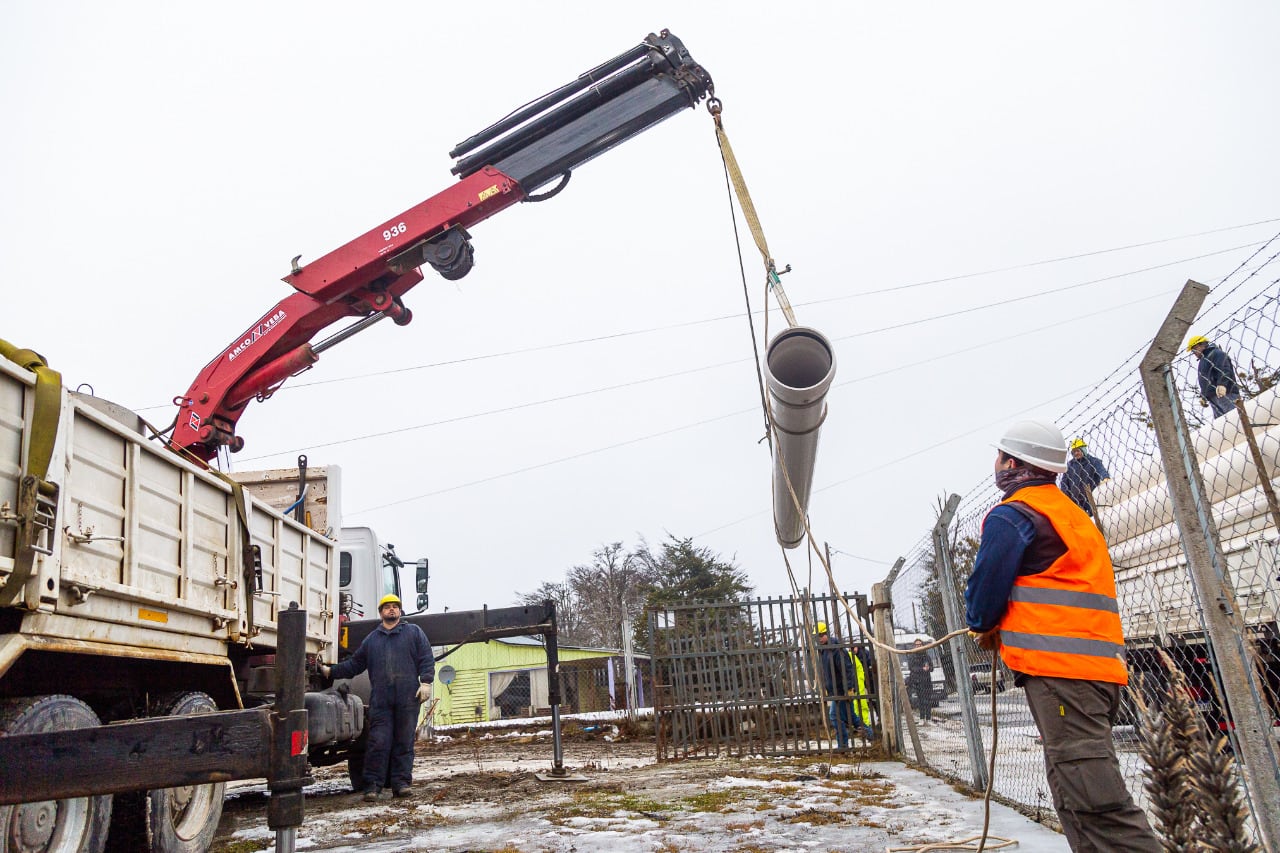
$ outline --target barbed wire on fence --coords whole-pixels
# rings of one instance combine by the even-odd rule
[[[1267,713],[1280,719],[1280,508],[1274,495],[1280,453],[1280,258],[1279,233],[1215,283],[1191,333],[1208,339],[1209,353],[1180,352],[1170,367],[1205,485],[1209,510],[1218,528],[1226,571],[1223,595],[1235,609],[1254,664],[1255,690]],[[1131,674],[1142,673],[1143,697],[1154,702],[1169,679],[1163,654],[1177,664],[1209,733],[1235,737],[1234,727],[1215,667],[1215,651],[1208,639],[1203,608],[1225,606],[1222,600],[1202,602],[1192,582],[1168,488],[1149,403],[1137,369],[1151,342],[1149,338],[1099,383],[1083,394],[1055,421],[1069,439],[1082,441],[1081,456],[1058,483],[1099,526],[1111,552]],[[980,694],[994,689],[1001,742],[994,775],[996,796],[1040,819],[1055,820],[1036,729],[1013,677],[967,641],[971,672],[955,672],[947,654],[941,656],[949,693],[922,732],[927,764],[958,781],[968,779],[970,761],[955,688],[963,678]],[[949,631],[941,596],[954,595],[963,613],[963,587],[972,570],[985,516],[1001,497],[989,478],[964,493],[946,538],[958,588],[943,589],[930,530],[909,549],[889,588],[895,629],[938,637]],[[1133,704],[1126,700],[1115,729],[1115,744],[1130,791],[1140,806],[1147,803]],[[986,700],[975,703],[989,749],[991,706]]]

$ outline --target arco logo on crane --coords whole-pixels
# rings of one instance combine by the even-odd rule
[[[242,342],[235,346],[228,355],[228,360],[233,361],[244,352],[258,340],[268,334],[286,318],[286,312],[281,309],[272,314],[259,323]]]

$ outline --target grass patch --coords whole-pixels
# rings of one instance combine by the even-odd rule
[[[272,840],[240,839],[231,840],[215,843],[211,849],[211,853],[257,853],[274,845],[274,837]]]
[[[680,801],[690,810],[700,812],[721,812],[728,806],[746,799],[756,797],[758,792],[749,789],[729,788],[720,791],[712,792],[707,792],[684,798]]]
[[[627,792],[614,787],[609,787],[591,790],[575,790],[571,801],[548,811],[545,817],[552,823],[562,825],[568,820],[578,818],[606,818],[615,816],[619,812],[638,815],[659,821],[667,820],[669,816],[664,814],[673,810],[672,806],[647,797]]]
[[[842,812],[807,809],[794,815],[780,819],[783,822],[795,824],[802,823],[818,826],[823,825],[841,824],[845,822],[845,816]]]

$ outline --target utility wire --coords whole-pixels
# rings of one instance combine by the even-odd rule
[[[970,436],[989,430],[1006,423],[1011,418],[1040,409],[1065,397],[1079,393],[1089,386],[1081,387],[1061,394],[1037,404],[978,426],[974,428],[874,466],[857,472],[843,479],[812,489],[813,494],[824,492],[865,476],[912,459]],[[703,531],[691,538],[700,538],[767,514],[768,511],[758,511],[711,529]]]
[[[608,386],[556,397],[498,408],[410,426],[291,448],[243,458],[244,463],[281,455],[314,450],[354,442],[404,433],[496,414],[501,414],[542,405],[645,384],[744,363],[744,358]],[[887,373],[928,364],[998,343],[1015,339],[1034,332],[1048,330],[1064,324],[1096,316],[1154,298],[1170,291],[1164,290],[1151,296],[1048,324],[1037,329],[987,341],[910,364],[887,368],[876,373],[835,383],[836,388],[871,379]],[[921,323],[978,310],[970,308],[917,321]],[[877,329],[835,339],[840,340],[872,334],[886,329]],[[1097,283],[1119,277],[1112,276],[1083,284]],[[1006,302],[989,303],[986,307],[996,307]],[[1140,270],[1128,274],[1136,274],[1148,270]]]
[[[424,499],[608,451],[753,412],[753,407],[606,446],[414,496],[348,513],[353,516]],[[985,430],[991,429],[1020,414],[1036,410],[1069,396],[1082,393],[1097,387],[1093,382],[1004,417],[983,424],[975,428],[825,485],[814,488],[813,493],[824,492],[883,469],[909,460]],[[989,341],[957,352],[965,352],[987,346],[995,346],[1017,338],[1034,334],[1115,310],[1110,308],[1089,313]],[[731,527],[765,514],[761,511],[697,534],[697,538]],[[1165,291],[1115,307],[1125,307],[1155,298],[1169,291]],[[868,376],[838,383],[837,387],[872,378]],[[1223,281],[1241,271],[1242,264],[1219,281]],[[953,354],[949,353],[930,360],[937,361],[950,358]],[[1271,264],[1269,259],[1259,269]]]
[[[732,314],[579,339],[546,344],[416,365],[386,369],[368,373],[291,383],[281,387],[277,392],[384,376],[558,349],[704,325],[741,318],[739,313]],[[893,286],[886,288],[800,303],[796,303],[797,307],[806,307],[844,300],[888,293],[932,285],[959,281],[1004,272],[1041,266],[1232,231],[1279,221],[1280,217],[1255,222],[1150,241],[969,273]],[[133,409],[142,412],[171,407],[171,403],[162,403]],[[751,312],[756,315],[765,311],[760,310]],[[1185,260],[1194,260],[1204,256]]]

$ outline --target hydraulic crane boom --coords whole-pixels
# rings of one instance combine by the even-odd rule
[[[542,199],[560,191],[573,169],[686,107],[691,108],[714,90],[710,76],[691,57],[679,39],[664,30],[623,54],[579,76],[576,80],[530,103],[453,148],[458,183],[305,266],[297,266],[283,279],[297,291],[279,302],[203,368],[185,395],[174,399],[179,411],[170,444],[175,450],[209,462],[223,445],[235,452],[243,448],[243,439],[235,434],[236,424],[250,400],[267,398],[290,377],[310,367],[326,349],[387,316],[402,326],[412,317],[401,296],[424,278],[419,268],[427,264],[449,280],[461,279],[473,266],[473,249],[467,229],[522,200],[542,200],[531,194],[559,177],[560,183]],[[362,318],[313,346],[312,338],[344,316]]]

